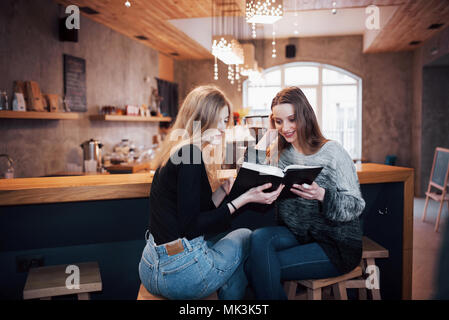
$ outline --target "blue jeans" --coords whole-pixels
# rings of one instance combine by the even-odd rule
[[[169,299],[200,299],[208,296],[218,290],[218,299],[229,300],[243,299],[248,282],[243,267],[245,261],[249,254],[251,230],[242,228],[231,232],[215,242],[211,242],[209,247],[203,236],[190,240],[182,237],[183,251],[174,255],[168,255],[164,245],[155,246],[153,235],[150,234],[139,264],[139,275],[142,283],[150,293],[163,296]]]
[[[281,281],[290,280],[299,280],[324,278],[337,276],[341,274],[330,261],[328,257],[320,246],[315,242],[304,244],[300,244],[295,237],[286,227],[281,226],[265,227],[254,231],[251,236],[251,247],[250,256],[247,262],[246,269],[248,279],[257,299],[288,299],[282,285]]]

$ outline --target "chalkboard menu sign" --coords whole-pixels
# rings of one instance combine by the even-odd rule
[[[64,54],[64,92],[66,100],[67,105],[70,111],[75,112],[87,112],[86,85],[86,63],[84,59]]]

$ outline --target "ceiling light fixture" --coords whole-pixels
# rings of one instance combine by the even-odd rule
[[[283,0],[246,0],[246,22],[251,23],[272,24],[279,20],[283,17]]]
[[[332,14],[334,14],[334,16],[337,12],[336,6],[336,2],[334,0],[332,3],[333,9],[332,10]]]
[[[218,80],[218,68],[217,59],[228,65],[228,78],[233,85],[236,79],[239,83],[240,72],[239,65],[243,64],[244,58],[243,48],[237,39],[242,32],[242,26],[243,22],[238,15],[239,11],[236,2],[224,2],[216,3],[216,0],[212,0],[212,45],[211,52],[215,59],[214,64],[214,80]],[[231,6],[232,8],[223,9],[224,6]]]
[[[228,65],[235,64],[243,64],[243,49],[240,43],[232,36],[214,36],[213,39],[212,50],[212,54],[222,61],[224,63]]]
[[[126,0],[125,5],[127,8],[131,7],[131,4],[128,0],[127,2]]]

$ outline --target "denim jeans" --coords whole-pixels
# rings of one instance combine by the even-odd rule
[[[243,299],[248,282],[243,267],[245,261],[249,254],[251,230],[242,228],[233,231],[216,241],[211,242],[209,247],[203,236],[190,240],[182,237],[183,251],[174,255],[168,255],[164,245],[155,245],[153,235],[149,235],[139,266],[139,275],[142,283],[148,291],[154,294],[163,296],[169,299],[200,299],[208,296],[218,290],[218,299],[229,300]]]
[[[251,236],[251,247],[250,256],[245,267],[250,284],[257,299],[288,299],[282,285],[281,281],[290,280],[299,280],[324,278],[337,276],[341,274],[330,261],[328,257],[320,246],[315,242],[304,244],[300,244],[292,233],[285,226],[276,226],[272,227],[265,227],[254,231]]]

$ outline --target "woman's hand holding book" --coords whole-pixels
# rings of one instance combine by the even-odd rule
[[[284,184],[280,184],[278,188],[273,191],[268,193],[263,191],[270,188],[273,185],[270,183],[266,183],[268,184],[261,185],[250,189],[229,203],[228,204],[231,214],[232,214],[238,209],[246,204],[250,203],[271,204],[276,200],[282,191],[285,186]]]
[[[245,192],[242,196],[246,198],[248,204],[252,202],[256,203],[267,204],[272,204],[278,197],[285,186],[284,184],[280,184],[278,188],[275,190],[269,193],[263,191],[271,187],[272,186],[271,182],[257,187],[254,187]]]
[[[297,184],[293,184],[291,189],[289,190],[293,193],[305,199],[310,200],[318,200],[322,202],[324,200],[325,190],[325,189],[321,187],[315,182],[314,181],[311,185],[305,184],[301,185]]]

